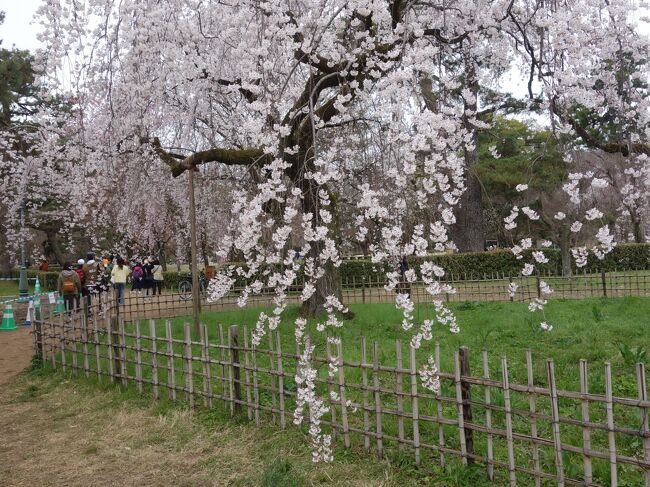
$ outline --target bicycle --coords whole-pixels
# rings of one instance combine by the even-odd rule
[[[181,277],[178,284],[178,292],[182,300],[186,301],[192,299],[192,276]],[[205,296],[207,291],[207,287],[208,283],[206,278],[203,273],[200,273],[198,281],[199,281],[199,292],[201,296]]]

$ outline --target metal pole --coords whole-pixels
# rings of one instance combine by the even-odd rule
[[[192,291],[193,313],[193,327],[195,336],[200,336],[200,294],[197,263],[197,249],[196,226],[196,212],[194,186],[194,175],[195,169],[193,166],[188,172],[190,211],[191,254]]]
[[[23,199],[20,209],[21,235],[21,263],[19,281],[19,292],[20,298],[26,299],[29,295],[28,290],[28,284],[26,264],[25,247],[24,227],[25,223],[25,218],[24,214],[25,208],[25,203]]]

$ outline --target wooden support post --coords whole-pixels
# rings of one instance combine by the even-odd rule
[[[332,369],[333,357],[332,359],[330,344],[328,340],[326,343],[326,353],[328,369],[327,381],[327,385],[328,397],[327,399],[330,406],[330,412],[332,427],[332,439],[335,439],[337,434],[336,411],[336,401],[332,399],[332,395],[335,389],[331,371]]]
[[[402,355],[402,344],[399,338],[396,342],[396,365],[395,384],[395,388],[397,411],[398,435],[398,446],[401,451],[404,447],[404,420],[403,415],[404,411],[403,404],[403,379],[401,371],[403,366]]]
[[[506,426],[506,436],[508,456],[508,464],[509,478],[511,487],[517,487],[515,464],[512,418],[512,411],[510,397],[510,393],[509,378],[507,361],[506,357],[502,357],[502,381]]]
[[[280,419],[280,423],[281,429],[285,429],[286,425],[284,391],[284,379],[283,364],[281,346],[280,334],[276,331],[275,335],[276,339],[277,363],[278,383],[279,397]]]
[[[378,458],[383,459],[383,444],[382,421],[382,412],[380,388],[379,373],[379,347],[378,342],[373,341],[373,375],[374,397],[376,420],[376,441]]]
[[[112,357],[113,364],[111,374],[112,372],[112,380],[117,377],[120,373],[121,367],[120,358],[119,335],[118,333],[119,329],[118,319],[117,316],[111,316],[110,320],[110,324],[108,332],[112,349],[112,352],[109,353]]]
[[[151,342],[150,346],[151,350],[152,383],[152,391],[154,399],[157,400],[159,399],[159,390],[158,367],[158,360],[156,327],[156,323],[153,319],[149,321],[149,337]]]
[[[463,380],[463,377],[471,377],[470,363],[469,358],[469,348],[462,346],[459,350],[460,369],[461,381],[460,379],[463,416],[463,421],[471,423],[473,418],[471,406],[471,390],[470,385],[467,381]],[[470,456],[474,453],[474,446],[473,431],[469,428],[465,428],[464,431],[466,450],[468,455],[467,460],[469,464],[474,463],[474,459]]]
[[[466,437],[466,430],[464,425],[465,421],[461,379],[461,374],[460,357],[458,352],[454,352],[454,378],[456,393],[456,403],[458,415],[458,420],[457,420],[459,435],[461,457],[461,461],[464,466],[468,464]]]
[[[141,330],[140,321],[136,320],[135,324],[136,334],[136,348],[135,352],[136,358],[135,371],[135,375],[138,392],[141,393],[143,392],[142,362],[142,356],[141,352],[142,348],[141,337]]]
[[[203,369],[204,397],[207,400],[203,402],[210,408],[213,406],[213,396],[211,376],[211,361],[209,343],[208,325],[202,324],[201,328],[202,332],[202,343],[203,361],[204,365]]]
[[[605,393],[607,418],[608,438],[608,443],[610,467],[610,483],[611,487],[617,487],[618,483],[617,472],[617,462],[616,437],[614,421],[613,398],[613,387],[611,373],[611,366],[610,362],[605,362]]]
[[[604,297],[608,297],[607,291],[606,278],[606,274],[604,270],[601,270],[601,279],[603,294]]]
[[[648,408],[643,407],[639,408],[640,416],[641,432],[643,436],[643,446],[645,462],[650,464],[650,430],[649,423]],[[641,363],[636,363],[636,371],[638,390],[638,399],[641,401],[648,401],[647,387],[645,366]],[[644,471],[645,485],[646,487],[650,487],[650,468],[646,468]]]
[[[189,403],[190,408],[194,407],[193,367],[193,355],[192,348],[191,329],[189,323],[184,323],[184,334],[185,376],[185,387],[186,397]]]
[[[172,326],[170,320],[166,320],[165,325],[165,330],[167,349],[167,385],[169,392],[169,396],[171,400],[175,401],[177,397],[176,394],[175,362],[175,356],[173,342]]]
[[[128,385],[128,381],[127,354],[125,332],[124,321],[119,319],[119,339],[120,361],[120,371],[122,386],[127,387]]]
[[[560,487],[564,487],[564,472],[561,441],[560,431],[558,398],[554,370],[554,364],[553,360],[547,360],[547,371],[550,393],[552,416],[552,428],[554,444],[555,460],[558,485]]]
[[[89,337],[88,336],[88,318],[87,303],[84,299],[84,305],[86,309],[82,318],[82,324],[81,335],[83,354],[83,366],[86,378],[90,377],[89,357],[88,348]]]
[[[260,409],[259,390],[257,374],[257,360],[256,345],[252,343],[252,356],[253,378],[253,383],[254,405],[254,414],[256,426],[259,427],[260,425]]]
[[[369,434],[370,428],[369,411],[368,388],[367,355],[366,341],[365,336],[360,337],[361,345],[361,363],[362,385],[363,404],[364,444],[366,451],[370,451],[370,438]]]
[[[231,361],[232,373],[231,377],[233,385],[233,402],[234,412],[237,413],[241,412],[241,391],[240,370],[239,347],[238,327],[235,324],[229,327],[229,342],[231,353]]]
[[[445,466],[445,456],[442,450],[445,446],[444,428],[442,422],[444,416],[443,412],[444,412],[441,396],[441,392],[436,393],[437,414],[438,438],[440,457],[440,464],[443,469]],[[439,369],[441,373],[442,371],[440,356],[440,346],[439,342],[436,342],[435,349],[435,362]]]
[[[582,429],[583,443],[583,450],[584,479],[587,486],[593,482],[592,464],[590,455],[591,445],[591,439],[590,428],[586,425],[590,422],[589,404],[589,400],[585,397],[588,393],[588,370],[587,361],[581,358],[580,363],[580,392],[583,397],[581,401],[581,405],[582,421],[584,425]]]
[[[224,401],[224,405],[228,404],[228,398],[232,397],[231,390],[232,382],[226,379],[226,355],[224,339],[224,334],[223,325],[219,324],[219,346],[221,361],[221,386],[222,397]],[[231,412],[233,411],[232,406],[232,402],[230,402]],[[226,387],[230,388],[227,393]],[[230,372],[230,369],[227,370]]]
[[[341,407],[341,420],[343,429],[344,441],[345,448],[350,448],[351,445],[350,440],[346,397],[345,378],[344,371],[342,345],[340,339],[337,344],[338,377],[339,391],[339,395]]]
[[[101,380],[102,374],[101,362],[99,333],[96,313],[94,312],[92,322],[93,320],[93,337],[95,348],[95,359],[96,371],[98,380]]]
[[[494,467],[493,462],[494,458],[493,445],[493,436],[491,432],[492,428],[491,391],[491,387],[486,384],[485,391],[485,417],[487,433],[487,474],[488,478],[492,483],[494,480]],[[490,376],[487,350],[483,350],[482,357],[483,355],[483,377],[489,380]]]
[[[411,346],[409,348],[409,364],[411,384],[411,401],[412,417],[413,439],[413,444],[415,456],[415,461],[416,465],[419,465],[421,461],[420,452],[419,418],[418,399],[417,371],[416,362],[415,347]]]
[[[536,411],[536,394],[529,391],[528,395],[529,409],[531,416],[530,420],[531,428],[531,435],[533,439],[538,439],[537,418],[535,417]],[[532,449],[533,465],[535,477],[535,483],[536,487],[541,487],[541,470],[539,452],[539,447],[534,441],[531,445]],[[531,390],[534,386],[533,364],[532,357],[532,352],[529,348],[526,354],[528,386]]]
[[[246,398],[248,420],[253,420],[253,407],[251,406],[252,402],[250,367],[251,365],[249,348],[248,331],[247,327],[245,325],[243,332],[244,338],[244,347],[246,350],[244,354],[245,372],[244,372],[246,384]]]

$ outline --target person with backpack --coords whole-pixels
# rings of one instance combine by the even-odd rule
[[[132,292],[142,293],[143,282],[143,278],[144,274],[143,269],[139,262],[136,262],[133,268],[132,275]]]
[[[157,289],[159,297],[162,293],[162,289],[164,281],[163,270],[159,260],[155,259],[153,263],[153,267],[152,271],[153,275],[153,294],[155,297]]]
[[[127,280],[131,272],[124,259],[118,257],[116,265],[114,265],[111,271],[111,281],[113,284],[116,291],[118,304],[124,304],[124,293]]]
[[[74,269],[78,276],[81,283],[81,297],[85,300],[87,295],[86,282],[86,275],[84,271],[85,262],[84,259],[78,259],[76,268]],[[78,295],[76,304],[75,308],[79,308],[81,304],[79,295]]]
[[[77,308],[75,306],[81,292],[82,288],[81,282],[79,276],[76,271],[71,268],[71,264],[68,262],[63,263],[63,269],[59,275],[57,283],[57,288],[59,293],[63,298],[66,311],[70,312]]]
[[[150,292],[154,293],[154,283],[153,270],[154,266],[149,259],[145,259],[144,264],[142,267],[143,271],[143,282],[146,296],[149,296]]]

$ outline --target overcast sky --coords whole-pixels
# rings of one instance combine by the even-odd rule
[[[44,0],[0,0],[0,11],[4,11],[6,15],[4,23],[0,27],[0,39],[4,48],[10,48],[14,45],[18,48],[23,49],[34,50],[41,46],[37,38],[37,34],[40,30],[38,25],[32,23],[32,19],[38,7]]]

